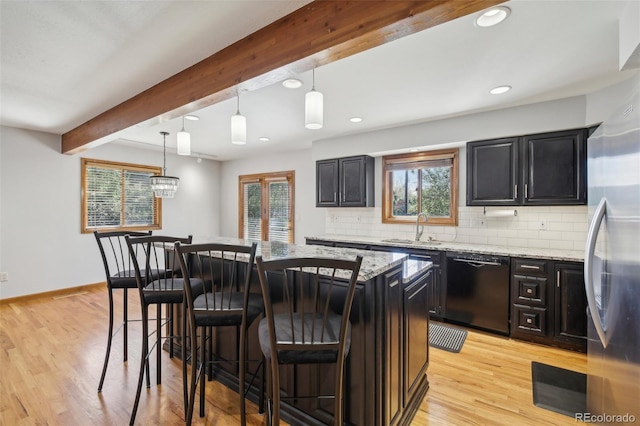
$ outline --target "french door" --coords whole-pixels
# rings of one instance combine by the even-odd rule
[[[292,243],[294,239],[294,171],[287,171],[264,174],[243,175],[239,177],[239,238],[253,240],[278,241]]]

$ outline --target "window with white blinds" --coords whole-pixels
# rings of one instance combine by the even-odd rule
[[[154,197],[150,187],[149,177],[156,174],[161,174],[161,169],[157,167],[95,160],[82,158],[82,232],[92,232],[96,230],[136,229],[159,229],[161,225],[161,200]]]
[[[244,175],[239,177],[240,192],[239,219],[239,237],[245,239],[256,240],[290,242],[294,242],[293,195],[294,175],[293,171],[265,174]]]

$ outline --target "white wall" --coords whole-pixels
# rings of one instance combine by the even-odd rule
[[[238,237],[238,179],[240,175],[295,170],[295,222],[294,237],[296,243],[304,244],[304,237],[317,234],[323,232],[325,218],[323,209],[315,209],[315,163],[311,156],[311,150],[305,149],[282,153],[278,153],[271,155],[226,162],[222,163],[221,196],[220,208],[221,226],[221,235],[228,237]]]
[[[9,281],[0,283],[0,295],[2,299],[72,287],[104,281],[104,271],[93,234],[81,234],[80,179],[80,157],[146,164],[162,164],[162,152],[145,150],[109,144],[72,156],[60,154],[60,136],[9,127],[0,127],[1,154],[0,161],[0,250],[2,272],[9,272]],[[218,162],[204,160],[198,164],[193,157],[186,158],[167,155],[167,173],[181,177],[181,184],[175,199],[163,200],[163,234],[178,235],[219,235],[220,223],[218,204],[220,197],[220,166]]]

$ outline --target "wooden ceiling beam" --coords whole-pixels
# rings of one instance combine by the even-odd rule
[[[62,135],[62,153],[73,154],[114,139],[117,133],[131,126],[142,123],[152,124],[169,120],[235,96],[237,90],[254,90],[274,83],[287,77],[346,57],[500,3],[505,0],[352,1],[316,0],[131,98]]]

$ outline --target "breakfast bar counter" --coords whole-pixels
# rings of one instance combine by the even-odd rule
[[[432,262],[409,260],[405,254],[330,247],[312,246],[260,241],[255,255],[268,259],[315,256],[352,259],[361,254],[363,259],[350,318],[352,326],[351,346],[345,369],[344,411],[346,425],[373,425],[410,424],[428,388],[427,372],[428,360],[428,298],[432,277]],[[291,395],[314,395],[320,393],[331,393],[333,378],[333,365],[281,366],[282,392]],[[282,404],[281,412],[284,420],[292,424],[332,424],[332,401],[313,398]],[[213,354],[222,359],[237,359],[237,333],[234,327],[218,327],[214,333]],[[237,390],[237,365],[225,363],[214,375],[215,379]],[[249,360],[261,360],[256,321],[249,330]],[[252,241],[230,238],[194,238],[195,243],[210,242],[249,245]],[[251,384],[248,398],[258,402],[260,377]],[[251,292],[260,293],[260,286],[254,266]],[[248,371],[256,371],[254,363],[249,366]],[[248,385],[252,378],[248,373],[245,379]],[[177,323],[174,327],[179,332]]]

